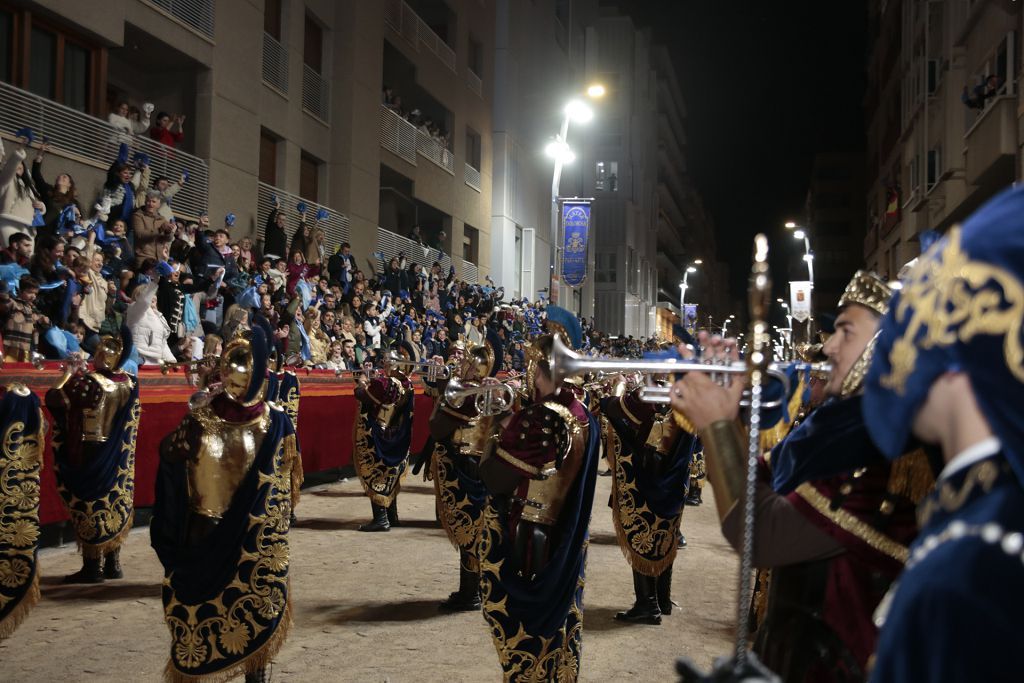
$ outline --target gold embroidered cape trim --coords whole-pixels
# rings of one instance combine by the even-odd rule
[[[135,454],[138,430],[141,414],[141,405],[137,395],[130,407],[130,415],[124,427],[120,449],[123,464],[119,466],[114,484],[109,493],[97,499],[88,501],[80,499],[64,486],[61,479],[59,466],[55,464],[57,487],[71,520],[78,548],[84,557],[92,559],[99,558],[122,547],[133,526],[134,518],[134,500]],[[54,432],[53,449],[61,448],[64,436],[57,427]]]
[[[645,576],[657,576],[673,564],[678,550],[678,534],[683,508],[673,519],[666,519],[657,515],[644,504],[637,506],[636,497],[638,493],[633,466],[633,454],[623,454],[620,438],[607,420],[609,452],[613,472],[612,493],[612,519],[620,550],[631,568]]]
[[[40,599],[38,559],[36,553],[39,535],[40,472],[43,464],[43,448],[46,426],[39,408],[39,430],[34,434],[25,434],[26,423],[18,421],[8,425],[2,436],[0,459],[0,515],[7,523],[0,526],[0,611],[7,612],[0,621],[0,640],[10,637]],[[8,391],[17,391],[16,386],[11,386]],[[17,601],[16,606],[10,607],[11,601]]]
[[[907,547],[893,540],[843,508],[836,510],[831,509],[831,500],[816,489],[810,482],[799,485],[795,492],[821,515],[835,524],[840,528],[861,540],[870,547],[904,565],[910,555]]]
[[[435,489],[438,518],[452,546],[468,553],[474,566],[468,568],[478,570],[477,545],[482,524],[482,509],[478,508],[461,489],[459,480],[454,470],[454,464],[444,443],[436,441],[431,461],[431,475]]]
[[[377,459],[373,442],[370,423],[372,419],[368,410],[360,410],[356,417],[353,435],[353,450],[354,468],[366,494],[374,504],[388,508],[399,493],[403,482],[408,473],[408,451],[399,465],[390,467]]]
[[[287,535],[289,530],[291,466],[298,456],[295,435],[291,434],[281,439],[274,456],[274,472],[269,475],[260,472],[258,487],[268,486],[261,515],[250,514],[249,529],[255,532],[254,547],[243,547],[235,577],[218,596],[204,603],[189,605],[177,601],[168,575],[164,580],[164,603],[165,619],[172,636],[171,657],[164,668],[164,679],[169,683],[226,683],[242,674],[258,672],[268,665],[281,648],[292,627],[291,589],[289,576],[290,550]],[[240,653],[256,635],[268,628],[275,629],[262,645],[221,670],[194,675],[188,671]],[[229,591],[237,594],[230,604],[224,604]],[[200,609],[211,616],[199,619]]]

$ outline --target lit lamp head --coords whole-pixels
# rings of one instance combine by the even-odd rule
[[[594,115],[593,109],[581,100],[575,99],[567,103],[564,112],[573,122],[584,124],[589,122],[593,119]]]
[[[545,146],[545,154],[551,158],[565,165],[572,163],[575,159],[575,154],[566,142],[559,140],[553,140]]]

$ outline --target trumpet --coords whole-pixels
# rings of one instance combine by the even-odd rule
[[[389,364],[398,368],[403,368],[408,372],[421,372],[425,374],[428,382],[435,382],[439,379],[450,379],[452,375],[452,366],[448,365],[440,365],[431,361],[419,361],[391,356],[387,361]]]
[[[789,390],[789,382],[788,377],[785,373],[785,369],[794,367],[799,371],[808,371],[812,377],[818,377],[827,376],[831,371],[831,365],[827,363],[797,363],[772,363],[768,365],[768,375],[782,382],[785,390],[783,396],[788,396]],[[645,386],[641,394],[641,398],[644,402],[658,404],[667,404],[671,402],[671,386]],[[706,371],[714,375],[720,368],[724,368],[724,372],[728,374],[742,372],[728,369],[732,366],[737,367],[743,364],[735,363],[728,366],[705,365]],[[762,408],[777,408],[786,398],[778,400],[768,401],[762,401]],[[743,407],[749,407],[749,397],[747,391],[739,404]]]
[[[370,366],[355,370],[343,370],[339,369],[335,370],[335,375],[337,378],[350,376],[354,378],[361,375],[365,376],[369,379],[373,368]]]
[[[160,372],[164,375],[168,375],[173,370],[180,367],[184,369],[186,373],[192,373],[197,372],[199,367],[212,365],[220,361],[220,356],[210,355],[200,359],[194,360],[170,363],[161,361],[160,366]]]
[[[709,373],[717,382],[724,383],[733,375],[744,375],[748,371],[746,363],[736,362],[723,365],[714,365],[697,362],[672,359],[655,361],[603,359],[587,359],[572,351],[555,335],[549,358],[549,365],[553,380],[558,384],[568,377],[595,371],[606,372],[638,373],[645,376],[696,372]],[[780,407],[786,400],[790,389],[789,378],[785,371],[789,364],[774,363],[769,365],[767,372],[770,377],[783,384],[782,398],[762,403],[762,407],[768,409]],[[644,388],[644,401],[654,403],[670,403],[670,387],[649,386]],[[748,391],[740,405],[749,405]]]
[[[445,389],[445,400],[455,408],[461,407],[467,398],[473,397],[478,414],[485,416],[493,416],[507,411],[514,403],[515,395],[511,387],[504,383],[486,384],[475,387],[465,387],[456,379],[451,379]]]

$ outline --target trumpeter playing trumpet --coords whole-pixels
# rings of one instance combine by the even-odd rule
[[[388,357],[384,359],[385,368],[370,378],[364,375],[359,377],[355,395],[361,406],[354,427],[354,466],[365,493],[371,502],[372,520],[360,526],[359,531],[372,532],[387,531],[398,525],[397,498],[407,471],[412,431],[414,397],[411,383],[404,373],[389,364]],[[406,360],[416,360],[415,350],[407,342],[401,342],[398,353]]]
[[[577,680],[580,663],[582,631],[582,601],[589,526],[596,478],[599,439],[597,423],[571,392],[559,386],[548,362],[555,334],[564,335],[566,343],[578,348],[582,339],[579,322],[571,312],[549,305],[546,324],[550,332],[537,338],[527,350],[526,380],[531,404],[504,420],[500,432],[491,439],[481,461],[481,477],[492,495],[484,511],[479,547],[483,612],[491,631],[506,681]]]
[[[88,372],[70,361],[66,373],[57,386],[46,392],[46,404],[54,418],[54,456],[58,490],[68,511],[83,558],[83,569],[65,578],[66,582],[95,583],[124,577],[119,560],[120,549],[132,527],[134,516],[134,484],[136,439],[141,410],[137,380],[121,369],[132,353],[133,341],[127,327],[122,327],[120,337],[103,336],[93,357],[93,372]]]
[[[459,587],[439,606],[442,611],[470,611],[479,609],[481,605],[479,590],[480,572],[477,545],[487,493],[479,473],[479,463],[484,447],[503,411],[496,408],[509,409],[511,401],[501,404],[495,400],[487,400],[485,394],[466,395],[468,391],[497,391],[505,385],[486,383],[501,367],[502,345],[497,333],[489,329],[484,344],[469,347],[463,356],[453,379],[437,400],[430,421],[430,430],[434,443],[430,464],[430,475],[435,487],[438,518],[450,541],[459,551]]]
[[[836,332],[823,347],[833,369],[825,390],[832,398],[812,413],[761,461],[756,492],[753,565],[773,569],[764,618],[758,630],[754,649],[766,665],[787,681],[863,681],[877,636],[871,614],[908,558],[907,545],[916,533],[914,506],[930,487],[931,475],[923,453],[911,454],[890,465],[869,439],[861,411],[861,385],[872,357],[880,318],[886,312],[891,292],[884,282],[868,272],[857,272],[839,302]],[[705,374],[689,373],[672,387],[672,407],[694,425],[706,449],[708,479],[713,488],[724,535],[736,549],[741,548],[743,483],[748,451],[737,425],[742,383],[722,388]],[[736,352],[732,340],[710,339],[703,332],[700,339],[712,358],[728,359]]]
[[[205,680],[224,681],[243,672],[247,682],[267,681],[267,666],[284,641],[291,623],[288,534],[291,505],[291,469],[298,455],[293,426],[285,412],[265,400],[268,348],[263,330],[258,327],[226,344],[219,370],[219,386],[206,400],[192,405],[180,425],[162,441],[150,540],[164,568],[163,599],[165,620],[172,636],[170,659],[165,670],[166,680],[180,682]]]

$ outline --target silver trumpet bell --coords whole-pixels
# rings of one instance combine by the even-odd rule
[[[456,379],[452,379],[447,383],[444,395],[447,402],[455,408],[461,407],[466,399],[472,397],[478,413],[484,416],[491,416],[498,415],[510,409],[513,404],[515,396],[511,387],[504,383],[484,384],[477,387],[465,387]]]
[[[440,365],[428,360],[417,361],[393,356],[387,359],[388,364],[400,368],[404,368],[405,372],[410,373],[415,372],[424,374],[428,382],[435,382],[440,379],[449,379],[451,376],[452,368],[448,365]]]
[[[733,376],[747,375],[747,364],[740,361],[723,364],[713,364],[675,359],[650,361],[638,360],[594,359],[583,357],[571,350],[555,334],[549,358],[549,365],[554,382],[559,383],[568,377],[584,374],[589,372],[624,373],[637,373],[648,376],[681,374],[691,372],[709,373],[713,380],[722,385],[728,385]],[[770,401],[763,401],[761,405],[766,409],[776,408],[787,402],[791,386],[786,370],[793,364],[773,363],[768,366],[768,375],[772,381],[781,382],[783,387],[782,398]],[[644,388],[642,398],[646,403],[671,403],[671,387],[651,385]],[[817,368],[819,372],[824,371],[824,364],[796,363],[801,367]],[[749,405],[749,393],[745,392],[740,406]]]

